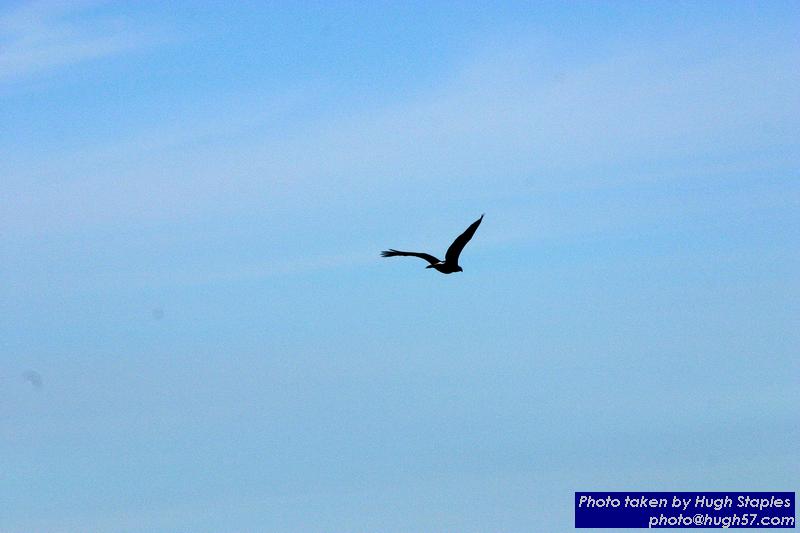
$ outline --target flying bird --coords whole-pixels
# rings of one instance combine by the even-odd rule
[[[474,222],[460,235],[455,239],[446,252],[444,262],[427,253],[399,251],[394,249],[390,249],[381,253],[381,257],[408,256],[412,256],[422,258],[430,264],[425,268],[433,268],[444,274],[449,274],[463,271],[462,267],[458,265],[459,256],[463,249],[473,236],[476,230],[482,221],[484,214],[482,214],[480,218]]]
[[[22,375],[23,379],[28,382],[37,389],[41,389],[43,386],[43,379],[41,375],[37,372],[33,370],[26,370]]]

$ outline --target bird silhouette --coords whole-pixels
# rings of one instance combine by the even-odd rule
[[[463,249],[473,236],[476,230],[482,221],[484,214],[482,214],[480,218],[474,222],[460,235],[455,239],[446,252],[444,262],[427,253],[401,251],[393,249],[381,252],[381,257],[408,256],[412,256],[422,258],[430,264],[425,268],[432,268],[444,274],[450,274],[456,272],[463,272],[462,267],[458,265],[458,259]]]

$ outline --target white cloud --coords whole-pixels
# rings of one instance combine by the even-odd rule
[[[5,213],[7,226],[62,227],[180,219],[229,212],[268,211],[289,214],[337,206],[435,202],[504,192],[518,195],[534,189],[558,190],[602,186],[632,179],[652,180],[678,172],[679,179],[721,164],[754,168],[792,165],[784,157],[770,158],[773,149],[787,151],[800,121],[800,107],[794,93],[800,82],[795,66],[797,54],[783,43],[766,43],[745,35],[738,45],[708,53],[706,40],[689,38],[608,54],[578,64],[550,65],[547,76],[537,68],[547,49],[515,43],[489,57],[480,57],[424,93],[397,96],[385,107],[364,105],[350,113],[315,115],[289,125],[272,123],[268,108],[276,101],[279,108],[303,108],[304,101],[250,94],[248,98],[209,102],[199,119],[189,111],[145,132],[69,154],[9,164],[7,193],[18,200]]]
[[[132,50],[148,43],[151,39],[140,31],[134,30],[123,19],[94,15],[90,17],[80,16],[99,2],[83,1],[74,2],[32,2],[0,14],[0,82],[17,80],[59,68]]]

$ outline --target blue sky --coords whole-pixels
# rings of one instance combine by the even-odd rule
[[[0,491],[2,532],[290,532],[571,531],[574,490],[798,490],[800,260],[800,8],[796,2],[432,3],[107,3],[85,2],[3,3],[0,12]],[[386,247],[443,253],[452,238],[485,211],[487,218],[462,256],[463,273],[443,277],[415,259],[380,259]]]

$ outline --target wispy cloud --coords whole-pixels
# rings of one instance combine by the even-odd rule
[[[152,40],[149,36],[133,28],[122,18],[89,13],[99,2],[85,0],[76,2],[35,2],[19,6],[0,14],[0,82],[17,80],[59,68],[95,59],[114,55],[144,46]]]
[[[678,160],[685,172],[720,162],[752,166],[752,157],[763,159],[765,150],[785,149],[800,116],[794,91],[800,82],[792,67],[797,55],[781,43],[763,43],[751,38],[722,53],[703,54],[705,40],[687,38],[635,50],[622,50],[579,65],[560,65],[541,75],[541,59],[548,54],[538,46],[512,45],[509,52],[465,62],[468,67],[444,77],[436,87],[413,96],[401,95],[386,107],[356,106],[349,114],[316,116],[285,129],[271,126],[264,98],[249,98],[250,106],[211,103],[202,120],[183,115],[151,131],[69,155],[21,165],[18,174],[17,208],[8,213],[9,224],[20,218],[34,219],[41,227],[54,218],[59,227],[77,220],[92,223],[128,218],[167,219],[235,207],[238,213],[252,205],[262,211],[264,205],[304,208],[382,201],[382,193],[403,194],[433,200],[458,194],[486,194],[480,183],[489,176],[499,176],[492,190],[584,188],[620,181],[622,172],[648,174],[632,178],[650,180]],[[62,176],[66,173],[83,176],[68,183],[41,179],[33,191],[30,176]],[[204,139],[208,131],[226,131],[225,135]],[[303,103],[284,102],[289,108]]]

